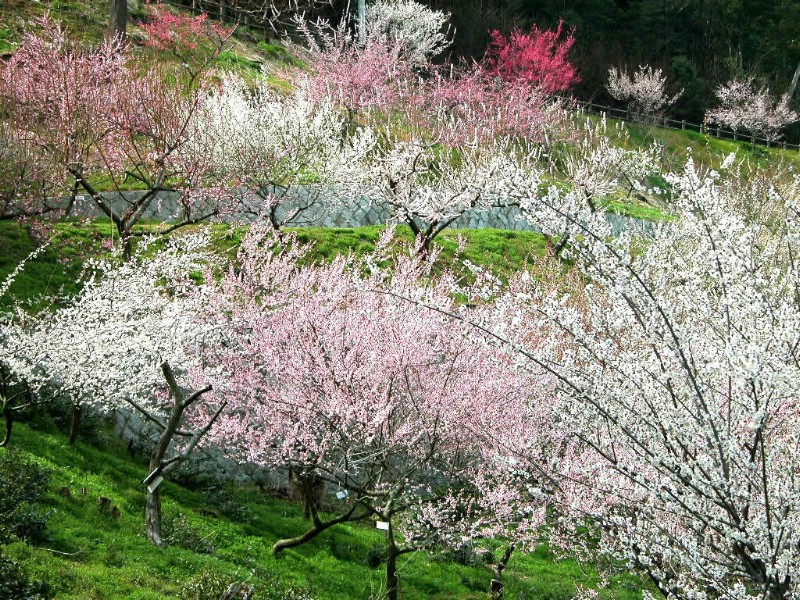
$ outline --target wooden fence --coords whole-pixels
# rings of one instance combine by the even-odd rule
[[[574,100],[579,108],[584,112],[596,114],[602,114],[628,122],[638,123],[676,130],[689,130],[712,136],[721,139],[746,141],[755,144],[776,148],[800,150],[800,145],[788,143],[784,140],[772,140],[751,135],[745,133],[706,123],[702,124],[691,123],[684,120],[678,120],[657,116],[656,117],[640,115],[628,110],[605,106],[590,102]]]

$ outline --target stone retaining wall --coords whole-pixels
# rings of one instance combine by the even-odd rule
[[[311,205],[286,224],[291,227],[315,227],[352,228],[362,226],[387,224],[391,219],[390,208],[362,196],[354,200],[337,198],[335,190],[327,190],[310,204],[308,190],[292,191],[294,197],[283,203],[278,212],[279,220],[299,206]],[[514,206],[488,209],[473,209],[465,213],[450,226],[455,229],[479,229],[488,228],[519,231],[540,231],[536,225],[523,218],[520,209]],[[156,220],[169,221],[179,218],[183,209],[180,203],[180,194],[173,192],[161,192],[143,213],[142,218]],[[632,228],[644,235],[650,234],[654,227],[653,223],[607,212],[606,217],[614,235]],[[143,192],[105,193],[115,210],[122,212],[129,203],[125,200],[140,197]],[[75,210],[76,214],[87,216],[103,216],[98,207],[86,197],[79,197]],[[222,219],[229,222],[252,221],[258,218],[247,212],[223,215]],[[200,215],[211,210],[211,205],[203,207],[201,202],[195,213]],[[243,201],[251,206],[258,206],[258,199],[245,197]]]

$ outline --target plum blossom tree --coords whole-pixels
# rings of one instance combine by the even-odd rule
[[[566,219],[578,231],[567,251],[588,282],[583,292],[570,294],[519,278],[482,324],[508,340],[533,368],[549,373],[557,382],[560,419],[552,424],[573,441],[561,454],[560,507],[575,519],[598,528],[601,549],[645,572],[669,598],[787,599],[797,594],[800,562],[797,539],[799,512],[796,489],[798,323],[796,186],[748,186],[724,174],[698,172],[690,161],[683,174],[674,179],[679,220],[659,226],[646,245],[625,234],[613,238],[603,219],[584,207],[577,192],[551,193],[531,200],[545,231],[560,231]],[[776,224],[744,215],[736,207],[761,205],[779,199],[786,202],[783,220]],[[537,344],[526,343],[526,332],[538,332]]]
[[[460,122],[438,121],[435,138],[430,139],[424,128],[416,128],[409,140],[394,133],[391,123],[377,134],[381,141],[367,156],[357,171],[361,176],[353,181],[358,189],[364,190],[369,198],[390,208],[394,220],[409,226],[418,239],[420,255],[426,255],[434,238],[468,211],[512,205],[539,186],[539,175],[534,164],[534,152],[528,152],[526,156],[512,156],[516,148],[511,143],[501,139],[483,143],[446,143],[459,140],[463,132]]]
[[[609,70],[608,82],[606,88],[611,96],[620,101],[627,102],[628,109],[635,117],[650,120],[655,119],[676,102],[682,94],[683,90],[670,97],[666,91],[666,76],[662,75],[662,69],[654,69],[648,65],[641,66],[630,76],[626,70],[613,67]]]
[[[15,416],[29,407],[39,403],[40,399],[33,394],[31,388],[22,381],[6,362],[7,349],[19,346],[19,329],[13,324],[13,315],[5,314],[0,314],[0,406],[5,425],[3,437],[0,441],[0,447],[5,447],[10,444]],[[41,244],[13,269],[0,284],[0,298],[5,296],[16,278],[21,273],[28,262],[33,259],[46,248],[46,244]]]
[[[731,128],[735,132],[742,130],[750,132],[752,136],[763,136],[769,141],[775,141],[781,138],[781,130],[790,124],[800,120],[800,116],[790,108],[790,98],[786,95],[776,100],[771,94],[768,88],[755,89],[752,78],[744,80],[733,80],[718,87],[715,93],[721,106],[707,111],[706,118],[708,122]]]
[[[191,153],[203,153],[206,139],[210,136],[213,140],[208,150],[214,176],[232,186],[238,186],[236,212],[249,218],[266,219],[277,232],[288,222],[294,222],[305,211],[313,207],[325,184],[336,181],[340,170],[357,161],[370,149],[373,141],[369,131],[359,129],[343,140],[342,133],[347,126],[345,118],[327,101],[311,102],[306,87],[300,86],[292,96],[282,96],[274,93],[264,81],[253,88],[240,78],[224,78],[220,89],[209,90],[200,115],[201,129],[188,143],[200,146]]]
[[[565,136],[565,103],[552,97],[541,89],[520,80],[499,82],[479,63],[474,63],[468,67],[459,69],[440,69],[417,96],[418,119],[429,123],[434,130],[441,127],[437,121],[449,122],[448,128],[458,133],[453,141],[482,143],[504,138],[514,138],[547,145]]]
[[[232,34],[235,28],[225,26],[208,18],[207,13],[191,16],[170,11],[160,2],[155,2],[152,17],[140,25],[147,36],[146,45],[161,51],[169,52],[177,62],[187,69],[198,69],[193,72],[198,73],[209,65],[218,55]]]
[[[496,531],[511,521],[519,533],[540,527],[545,515],[545,493],[502,483],[511,477],[509,450],[492,444],[487,428],[537,435],[534,420],[521,419],[538,382],[514,373],[505,355],[474,343],[468,331],[444,319],[432,318],[428,309],[400,299],[396,295],[422,296],[453,306],[445,292],[451,281],[424,287],[420,278],[430,270],[410,254],[401,256],[390,271],[378,268],[388,257],[381,252],[364,260],[342,257],[325,266],[299,265],[303,252],[295,244],[279,253],[257,228],[243,243],[238,269],[230,272],[221,285],[236,342],[223,350],[222,371],[216,389],[231,403],[232,411],[220,418],[220,425],[210,436],[221,436],[239,458],[272,467],[288,465],[307,487],[323,485],[336,494],[334,516],[324,520],[317,502],[306,502],[312,528],[297,537],[276,542],[275,553],[306,542],[338,523],[375,517],[387,535],[387,589],[390,599],[399,597],[398,557],[406,553]],[[380,293],[389,286],[397,295]]]
[[[162,547],[160,479],[186,460],[219,416],[224,404],[195,429],[186,430],[184,413],[211,389],[207,385],[195,392],[188,392],[177,384],[177,376],[203,378],[205,347],[219,343],[223,332],[216,324],[196,320],[209,296],[207,288],[190,280],[190,273],[204,270],[213,259],[205,250],[208,240],[201,234],[172,239],[161,251],[148,253],[145,246],[128,261],[103,261],[94,263],[80,294],[58,310],[32,316],[19,312],[16,319],[3,328],[2,362],[16,381],[24,382],[26,393],[43,398],[65,393],[73,400],[73,418],[70,441],[74,441],[81,412],[87,408],[103,413],[119,410],[136,410],[160,430],[160,439],[151,459],[145,514],[148,538],[155,544]]]
[[[41,214],[65,211],[64,207],[51,200],[53,193],[58,187],[54,181],[53,173],[48,169],[49,164],[36,143],[33,135],[13,123],[0,120],[0,219],[26,219]]]
[[[24,36],[22,45],[0,69],[0,87],[4,108],[3,136],[10,144],[4,146],[4,179],[12,179],[3,192],[13,196],[13,203],[27,207],[21,212],[36,212],[43,188],[58,195],[70,193],[73,201],[79,187],[78,178],[87,177],[117,163],[121,138],[113,123],[117,113],[117,91],[127,76],[125,65],[126,56],[118,39],[108,39],[96,48],[82,48],[71,42],[59,24],[45,18],[41,23],[44,33],[40,36],[29,33]]]
[[[569,62],[568,55],[575,41],[574,31],[567,32],[564,38],[564,24],[561,20],[555,30],[541,30],[534,24],[528,33],[516,29],[507,37],[496,30],[491,33],[491,42],[482,61],[490,75],[495,76],[506,82],[524,82],[531,86],[538,87],[547,94],[566,91],[580,81],[575,67]]]
[[[357,44],[344,19],[335,27],[323,19],[312,23],[300,19],[297,24],[304,37],[305,47],[296,49],[310,65],[312,72],[308,80],[310,97],[314,100],[328,99],[348,113],[348,129],[354,128],[357,116],[361,113],[372,109],[383,111],[403,105],[413,96],[415,79],[413,68],[401,41],[383,39],[377,35],[368,37],[363,45]]]
[[[380,0],[367,6],[366,15],[367,37],[373,40],[399,44],[415,67],[426,67],[432,58],[440,54],[452,44],[451,30],[448,25],[449,13],[433,10],[413,0]]]
[[[197,321],[207,294],[190,280],[190,273],[205,269],[211,257],[202,250],[208,242],[199,234],[170,241],[164,249],[147,255],[143,249],[128,261],[102,261],[95,264],[79,295],[62,308],[32,316],[20,312],[15,320],[3,328],[2,360],[16,380],[25,382],[31,392],[44,398],[64,393],[73,401],[73,425],[69,441],[74,441],[81,412],[88,408],[103,413],[123,409],[139,411],[161,431],[161,438],[151,460],[146,515],[148,536],[155,545],[162,545],[160,492],[157,479],[185,460],[220,415],[221,407],[196,429],[184,430],[182,414],[211,389],[206,386],[196,392],[187,392],[176,383],[176,377],[202,377],[207,345],[217,344],[223,332],[214,323]],[[170,451],[176,437],[184,441]]]
[[[177,223],[165,231],[209,217],[218,212],[217,205],[198,214],[197,190],[209,183],[208,148],[190,154],[186,142],[190,132],[203,129],[197,122],[207,67],[213,55],[221,50],[223,42],[217,31],[207,43],[213,48],[198,67],[172,69],[167,73],[155,68],[140,76],[126,66],[128,55],[119,40],[109,39],[96,48],[84,49],[69,41],[61,26],[46,20],[44,36],[27,35],[21,47],[1,70],[3,102],[9,107],[7,118],[16,140],[36,149],[39,162],[30,182],[36,183],[42,170],[54,184],[53,191],[68,190],[74,200],[79,189],[84,190],[98,209],[112,221],[129,255],[134,227],[161,192],[175,191],[179,194]],[[95,178],[101,174],[116,191],[125,190],[132,180],[145,190],[139,194],[103,194],[97,189]],[[25,147],[18,144],[15,156],[25,158]]]

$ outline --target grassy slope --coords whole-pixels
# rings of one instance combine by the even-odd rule
[[[24,303],[33,302],[43,296],[51,297],[74,294],[77,290],[75,279],[80,273],[84,258],[99,256],[104,252],[103,243],[114,241],[109,221],[99,219],[93,222],[78,222],[60,223],[55,226],[53,240],[41,254],[29,262],[17,277],[7,297],[0,299],[0,307],[9,307],[14,297]],[[457,254],[459,236],[465,240],[465,249],[458,259],[466,259],[478,265],[491,268],[501,275],[524,268],[526,263],[544,254],[545,244],[543,237],[537,233],[486,229],[482,230],[447,230],[434,243],[442,249],[439,261],[442,266],[451,266]],[[348,252],[365,253],[373,249],[383,226],[368,226],[352,229],[330,228],[303,228],[294,230],[301,242],[313,244],[314,248],[310,260],[329,260],[339,254]],[[36,246],[27,229],[11,221],[0,221],[0,283]],[[216,245],[220,251],[235,247],[241,237],[243,230],[216,224],[212,229]],[[396,237],[408,243],[414,242],[409,228],[398,227]],[[146,223],[138,229],[145,230],[154,226]]]
[[[227,489],[226,499],[236,504],[240,516],[235,520],[209,514],[214,507],[202,491],[193,491],[168,482],[164,484],[166,522],[173,523],[178,516],[184,539],[202,539],[215,548],[212,554],[200,553],[174,545],[162,550],[150,546],[143,534],[144,491],[139,483],[146,472],[145,463],[131,460],[121,443],[103,435],[93,445],[82,441],[71,447],[64,436],[46,423],[35,430],[18,423],[12,443],[52,471],[52,486],[44,505],[50,512],[48,540],[37,548],[18,542],[3,549],[10,557],[22,562],[34,577],[51,581],[61,599],[147,599],[186,597],[185,584],[205,571],[246,580],[262,588],[262,597],[272,598],[277,589],[295,588],[305,590],[315,598],[367,598],[380,592],[384,576],[382,565],[369,566],[369,557],[381,553],[382,535],[369,524],[336,527],[310,543],[274,558],[269,548],[280,537],[294,535],[305,529],[301,505],[265,495],[252,488]],[[400,568],[403,598],[409,600],[429,598],[484,598],[491,574],[486,564],[467,566],[417,553],[403,559]],[[600,580],[596,571],[569,560],[556,560],[543,548],[532,554],[514,556],[507,572],[509,598],[566,599],[573,597],[576,584],[595,588]],[[627,574],[613,577],[600,598],[637,599],[641,582]],[[97,507],[100,495],[111,499],[121,512],[117,520]]]
[[[53,491],[48,499],[51,538],[41,549],[18,543],[5,548],[8,555],[23,562],[35,577],[48,579],[58,588],[60,598],[151,598],[180,597],[184,585],[203,570],[275,585],[297,586],[320,598],[365,598],[381,590],[383,570],[367,565],[369,555],[380,555],[381,535],[369,526],[343,526],[277,560],[268,551],[276,539],[297,534],[304,528],[299,505],[243,488],[232,492],[247,518],[237,521],[200,515],[197,510],[208,506],[208,496],[167,483],[165,511],[170,519],[182,514],[189,525],[183,532],[187,538],[205,538],[217,548],[213,555],[200,554],[178,547],[155,551],[143,537],[142,515],[144,495],[139,484],[146,467],[131,460],[119,442],[103,434],[100,446],[82,443],[69,448],[63,435],[46,422],[43,430],[33,431],[23,424],[16,427],[13,445],[23,449],[54,471],[52,490],[67,487],[72,491],[69,499]],[[101,255],[112,230],[107,222],[58,224],[54,243],[26,267],[11,289],[11,295],[30,300],[41,294],[75,293],[74,278],[84,257]],[[482,598],[491,574],[486,564],[466,566],[416,553],[402,563],[404,598]],[[517,554],[507,572],[511,597],[565,599],[573,596],[576,582],[593,588],[599,580],[595,569],[583,567],[571,560],[557,561],[543,549],[531,554]],[[543,251],[543,240],[538,234],[490,230],[447,232],[441,239],[443,265],[451,264],[460,234],[467,240],[463,256],[476,263],[494,267],[501,275],[523,267]],[[299,240],[316,245],[311,260],[326,260],[344,251],[367,252],[375,245],[381,227],[297,230]],[[0,281],[34,246],[26,230],[12,222],[0,222]],[[637,599],[641,581],[623,575],[603,594],[603,598]],[[220,226],[214,230],[218,250],[230,250],[238,241],[242,231]],[[97,497],[108,496],[122,511],[118,521],[98,511]],[[401,228],[396,235],[410,242],[411,232]],[[85,496],[77,492],[82,486],[88,490]]]

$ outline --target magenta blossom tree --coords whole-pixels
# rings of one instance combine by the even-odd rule
[[[580,81],[576,69],[569,61],[568,55],[575,41],[573,29],[567,33],[564,29],[564,24],[561,20],[555,30],[541,30],[534,24],[529,33],[516,29],[507,37],[498,31],[491,32],[491,41],[483,61],[486,69],[491,75],[499,77],[504,82],[524,82],[528,85],[539,88],[547,94],[566,91]]]

